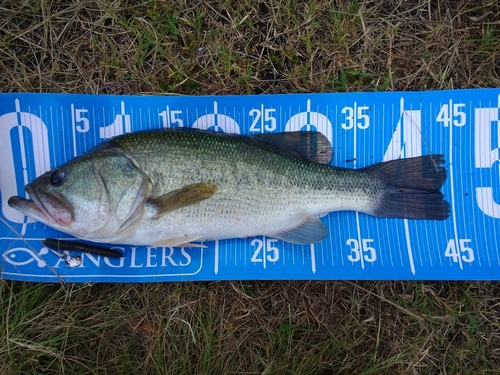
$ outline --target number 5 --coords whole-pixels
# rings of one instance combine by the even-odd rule
[[[368,128],[370,124],[370,119],[368,114],[363,112],[370,110],[368,106],[359,106],[357,109],[357,117],[359,121],[357,123],[358,128],[363,130]]]
[[[85,117],[82,116],[83,113],[87,113],[89,111],[86,109],[76,109],[75,112],[75,122],[82,122],[84,126],[78,125],[74,126],[78,132],[83,133],[89,131],[89,119]]]

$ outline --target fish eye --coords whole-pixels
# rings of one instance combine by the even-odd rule
[[[65,179],[65,175],[64,171],[60,168],[55,168],[50,174],[50,181],[51,185],[55,186],[59,186],[63,183]]]

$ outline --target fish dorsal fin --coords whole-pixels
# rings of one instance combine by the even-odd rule
[[[318,163],[327,164],[331,162],[333,155],[332,147],[326,136],[319,132],[309,131],[293,131],[295,132],[271,133],[266,133],[251,135],[252,141],[259,145],[299,159],[304,161],[308,161]]]
[[[321,241],[328,236],[329,232],[326,226],[316,217],[309,216],[298,226],[289,230],[282,232],[274,234],[271,236],[291,243],[298,244],[309,244],[316,243]]]
[[[146,202],[157,210],[154,220],[166,213],[187,206],[194,204],[209,198],[214,195],[218,188],[217,184],[203,182],[201,183],[194,183],[155,198],[149,200]]]

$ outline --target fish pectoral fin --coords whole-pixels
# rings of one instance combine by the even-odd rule
[[[206,245],[201,244],[189,243],[192,241],[196,241],[203,237],[200,236],[184,236],[180,237],[171,238],[159,241],[152,244],[152,246],[161,247],[178,247],[185,248],[183,247],[200,248],[206,248]]]
[[[200,183],[196,183],[188,185],[158,197],[152,199],[148,199],[147,203],[156,209],[156,213],[153,219],[156,219],[168,212],[200,202],[213,196],[218,189],[218,185],[213,183],[207,183],[204,182]]]
[[[271,149],[299,159],[305,161],[325,164],[329,164],[333,158],[333,153],[331,144],[326,136],[319,132],[311,131],[294,131],[292,132],[255,134],[250,137],[254,143],[263,147]]]
[[[271,235],[274,237],[291,243],[298,244],[309,244],[316,243],[321,241],[328,236],[329,232],[327,227],[316,217],[309,216],[298,226],[289,230]]]

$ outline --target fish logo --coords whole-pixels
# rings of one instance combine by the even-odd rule
[[[18,267],[21,266],[25,266],[31,264],[32,262],[36,262],[38,267],[42,268],[47,265],[45,260],[41,257],[49,253],[49,249],[44,247],[38,252],[22,247],[17,247],[8,250],[3,254],[4,261],[10,264]],[[29,256],[26,260],[26,253]]]

